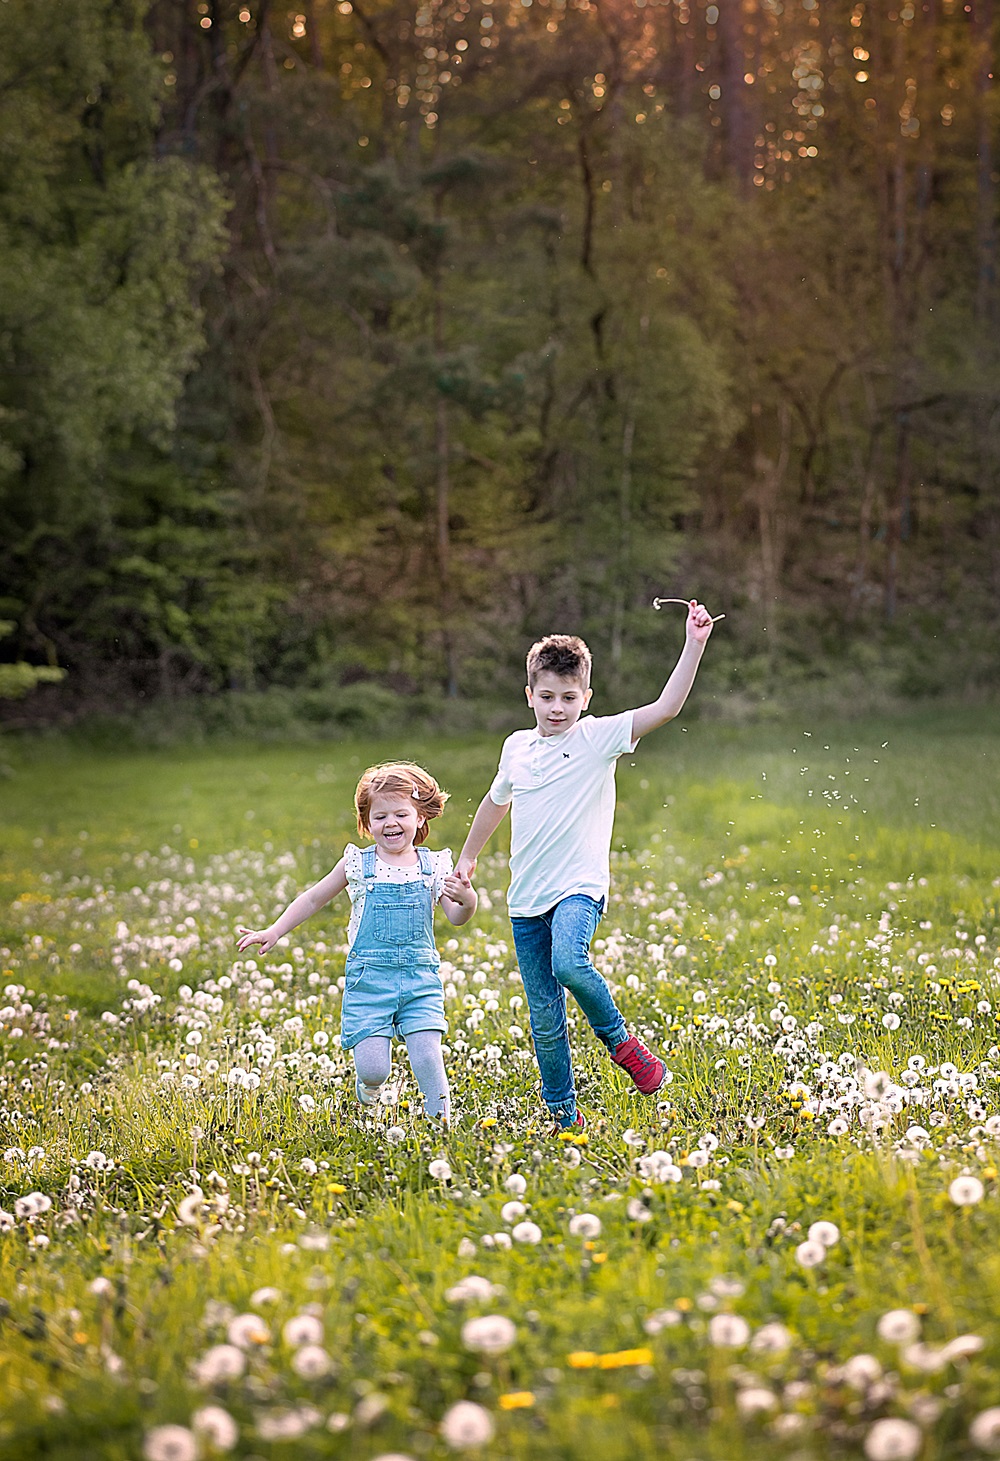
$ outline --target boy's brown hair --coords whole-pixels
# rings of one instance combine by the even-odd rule
[[[547,635],[535,643],[528,652],[526,664],[529,687],[533,689],[539,673],[550,672],[563,678],[578,681],[583,689],[589,688],[592,662],[590,650],[584,641],[576,635]]]
[[[388,762],[368,767],[360,778],[355,795],[358,833],[362,836],[370,835],[370,811],[373,798],[381,794],[400,794],[414,801],[418,813],[425,819],[418,828],[414,841],[418,846],[427,838],[429,820],[440,815],[449,796],[429,773],[415,763],[403,762]]]

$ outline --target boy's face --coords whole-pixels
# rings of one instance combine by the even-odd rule
[[[562,735],[572,729],[590,702],[592,689],[583,687],[578,680],[564,677],[549,671],[542,671],[537,675],[534,686],[526,687],[527,700],[535,715],[538,730],[542,736]]]

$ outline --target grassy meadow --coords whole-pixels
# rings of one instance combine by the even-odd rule
[[[400,1049],[389,1103],[362,1116],[337,1039],[348,902],[343,897],[264,959],[235,956],[235,925],[261,926],[353,840],[352,787],[369,761],[405,754],[426,764],[453,793],[429,845],[457,847],[494,768],[499,737],[111,753],[55,742],[4,746],[0,796],[0,1461],[193,1461],[197,1458],[486,1458],[490,1461],[952,1460],[1000,1453],[1000,731],[994,713],[944,710],[881,722],[730,727],[674,722],[620,763],[612,897],[594,952],[632,1027],[664,1054],[672,1079],[652,1101],[637,1095],[579,1018],[572,1025],[587,1132],[573,1141],[549,1137],[503,900],[505,828],[480,865],[478,918],[457,932],[439,917],[455,1120],[447,1133],[424,1119]]]

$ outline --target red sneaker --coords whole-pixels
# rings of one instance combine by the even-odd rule
[[[625,1070],[639,1091],[645,1095],[655,1094],[663,1085],[666,1075],[666,1067],[645,1045],[634,1036],[629,1036],[615,1048],[611,1057],[615,1063]]]
[[[549,1136],[553,1138],[564,1137],[569,1139],[580,1134],[586,1128],[586,1122],[582,1112],[578,1111],[574,1122],[567,1126],[561,1125],[558,1120],[554,1123],[549,1132]]]

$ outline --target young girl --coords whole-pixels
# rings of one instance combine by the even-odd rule
[[[359,835],[371,837],[374,845],[363,849],[351,843],[329,874],[295,898],[271,926],[261,932],[238,927],[240,953],[256,943],[264,955],[282,938],[346,888],[352,903],[342,1008],[341,1047],[354,1053],[357,1098],[367,1107],[376,1101],[391,1072],[391,1036],[403,1036],[428,1115],[449,1119],[449,1089],[441,1052],[442,1033],[447,1029],[439,971],[440,960],[433,941],[433,905],[439,901],[452,925],[462,926],[474,915],[477,893],[453,874],[451,851],[430,852],[422,846],[431,819],[440,815],[448,795],[419,765],[396,761],[367,768],[358,784],[354,797]]]

